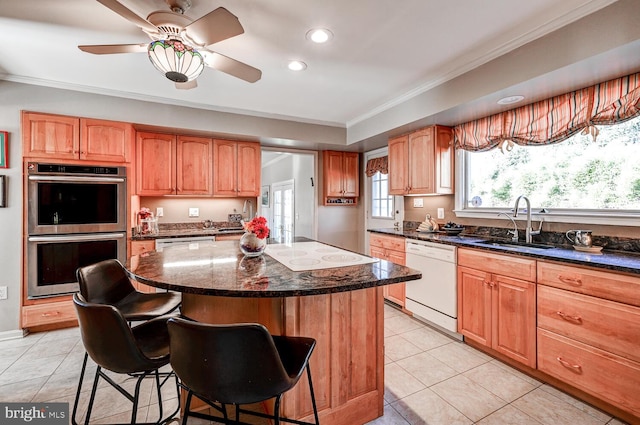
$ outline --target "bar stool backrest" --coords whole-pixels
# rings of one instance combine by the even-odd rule
[[[122,314],[114,307],[110,305],[90,303],[85,301],[81,294],[76,293],[72,298],[77,312],[81,336],[85,349],[94,362],[103,368],[118,373],[135,373],[155,370],[159,366],[143,354],[138,346],[132,331]]]
[[[85,267],[79,268],[76,273],[80,288],[80,292],[85,300],[93,303],[106,304],[115,304],[123,299],[136,290],[131,283],[125,269],[119,261],[115,259],[108,259]]]
[[[211,401],[232,404],[248,404],[266,400],[286,391],[294,385],[297,377],[293,379],[287,374],[270,334],[264,326],[259,324],[244,324],[214,325],[192,322],[182,319],[170,318],[168,324],[171,353],[171,365],[183,384],[192,390],[196,395],[200,395]]]

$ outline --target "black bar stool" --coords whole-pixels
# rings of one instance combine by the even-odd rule
[[[100,377],[112,386],[133,403],[132,415],[130,424],[136,424],[136,419],[141,383],[147,377],[155,378],[159,407],[159,421],[146,424],[166,424],[179,410],[179,403],[175,411],[163,419],[163,408],[161,388],[172,376],[175,380],[176,389],[179,398],[178,380],[174,373],[167,374],[161,382],[159,369],[170,363],[170,347],[166,316],[150,320],[132,329],[119,310],[111,305],[90,303],[85,301],[81,295],[76,293],[73,298],[77,314],[83,343],[87,353],[97,366],[84,424],[89,423]],[[135,375],[137,379],[134,394],[130,393],[104,373],[103,369],[117,373]],[[72,424],[77,425],[76,416],[81,389],[82,380],[76,394],[72,416]],[[84,376],[87,360],[86,355],[81,372]]]
[[[152,293],[141,293],[134,288],[124,267],[117,259],[110,259],[77,269],[76,276],[79,283],[80,292],[87,302],[114,305],[129,322],[147,320],[176,311],[181,303],[181,294],[172,292]]]
[[[240,413],[270,418],[278,425],[281,421],[299,424],[312,425],[312,423],[280,417],[281,395],[295,386],[306,368],[308,378],[315,424],[319,423],[309,364],[309,360],[316,343],[315,339],[302,337],[272,336],[264,326],[259,324],[210,325],[171,317],[168,322],[171,353],[171,364],[181,383],[188,392],[182,424],[186,424],[189,416],[231,424],[239,423]],[[190,406],[193,394],[224,414],[222,418],[191,411]],[[257,403],[275,398],[274,415],[241,409],[240,405]],[[235,422],[228,419],[225,404],[235,404]]]

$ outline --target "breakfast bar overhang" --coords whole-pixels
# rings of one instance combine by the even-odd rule
[[[379,259],[361,264],[312,270],[294,271],[267,254],[252,258],[242,256],[236,241],[219,241],[173,247],[132,257],[127,265],[131,277],[139,282],[159,288],[182,292],[182,315],[201,322],[219,324],[254,322],[264,324],[273,335],[304,336],[316,339],[317,344],[310,363],[320,421],[324,425],[349,425],[364,424],[383,414],[384,372],[383,285],[419,279],[422,275],[416,270]],[[312,408],[306,380],[304,376],[298,385],[283,397],[282,414],[292,419],[312,420]]]

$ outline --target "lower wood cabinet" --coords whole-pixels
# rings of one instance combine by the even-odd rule
[[[536,368],[536,302],[535,261],[506,255],[499,255],[475,250],[458,249],[458,331],[466,337],[499,352],[532,368]]]
[[[592,269],[542,261],[538,261],[537,329],[538,341],[538,369],[606,402],[640,418],[640,398],[638,392],[640,381],[640,311],[638,293],[640,289],[640,278]]]
[[[405,265],[405,238],[376,234],[371,233],[369,238],[370,242],[370,256],[402,265]],[[383,294],[384,298],[404,308],[405,306],[405,283],[396,283],[398,284],[386,285],[383,288]]]
[[[22,318],[21,327],[26,329],[30,328],[48,326],[53,326],[58,327],[62,326],[66,323],[77,323],[77,318],[74,305],[71,299],[67,298],[59,301],[30,305],[26,305],[21,308]]]
[[[155,251],[155,240],[143,240],[141,241],[131,241],[131,247],[130,251],[132,259],[130,260],[132,266],[135,270],[137,260],[135,257],[151,251]],[[132,284],[136,290],[146,293],[151,293],[156,292],[156,288],[145,284],[140,283],[132,279]]]

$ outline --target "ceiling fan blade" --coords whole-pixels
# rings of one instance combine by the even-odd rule
[[[220,7],[205,15],[187,26],[185,30],[189,37],[199,44],[207,46],[244,33],[244,30],[237,17],[224,8]]]
[[[157,27],[156,27],[148,21],[139,16],[116,0],[97,0],[97,1],[121,16],[126,19],[133,23],[139,27],[149,32],[153,33],[157,33],[158,31]]]
[[[181,83],[176,82],[175,85],[176,89],[187,90],[192,89],[197,87],[197,82],[196,80],[192,80],[187,82]]]
[[[207,66],[249,82],[253,83],[257,81],[261,78],[262,72],[258,69],[236,60],[215,52],[208,51],[206,56],[205,63]]]
[[[94,54],[106,54],[129,53],[137,53],[146,52],[148,48],[147,42],[142,44],[130,44],[108,45],[79,45],[78,48],[83,51]]]

